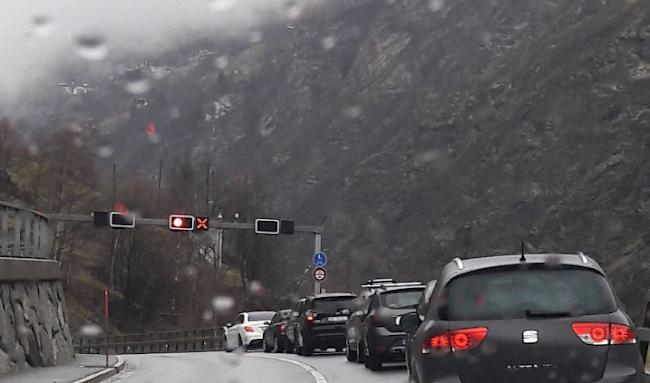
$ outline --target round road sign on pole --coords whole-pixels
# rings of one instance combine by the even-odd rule
[[[325,253],[321,252],[316,252],[313,257],[313,262],[314,266],[319,267],[323,267],[327,265],[327,257]]]
[[[327,270],[321,267],[320,267],[313,269],[313,277],[316,281],[320,282],[324,281],[327,277]]]

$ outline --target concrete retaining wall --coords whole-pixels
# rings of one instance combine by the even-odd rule
[[[0,375],[30,367],[48,366],[66,363],[73,359],[72,337],[69,328],[63,290],[60,280],[60,265],[57,261],[9,258],[0,258]]]

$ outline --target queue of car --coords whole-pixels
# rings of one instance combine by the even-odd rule
[[[439,278],[425,284],[418,282],[397,282],[391,279],[375,279],[362,286],[362,294],[341,293],[317,294],[300,299],[293,308],[272,312],[253,312],[239,314],[235,322],[225,330],[226,351],[238,346],[246,349],[259,346],[266,352],[284,352],[310,356],[316,351],[345,350],[347,360],[352,363],[362,363],[370,370],[379,371],[384,363],[405,362],[409,375],[409,382],[518,383],[554,382],[635,383],[645,382],[644,370],[633,323],[615,294],[602,268],[591,258],[583,254],[527,254],[465,259],[455,258],[444,267]]]

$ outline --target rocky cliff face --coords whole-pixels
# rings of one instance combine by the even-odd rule
[[[42,281],[40,282],[0,282],[0,375],[24,369],[28,367],[38,367],[65,364],[73,359],[72,339],[68,325],[62,286],[59,281]]]
[[[208,160],[224,169],[224,183],[246,173],[265,197],[263,214],[292,217],[301,222],[326,225],[326,245],[331,256],[331,289],[346,277],[353,280],[382,275],[432,279],[437,268],[452,257],[516,252],[523,237],[532,251],[583,251],[597,258],[611,271],[619,291],[631,306],[640,292],[648,287],[649,265],[643,254],[649,221],[648,124],[650,116],[650,6],[639,0],[552,0],[546,1],[486,0],[359,0],[324,3],[289,25],[270,25],[251,35],[251,41],[213,44],[181,65],[173,66],[164,78],[152,80],[148,106],[132,106],[130,97],[106,106],[122,89],[112,84],[67,109],[74,118],[94,117],[92,141],[111,148],[120,162],[149,175],[155,173],[158,158],[177,155],[180,148],[187,148],[187,156],[197,163]],[[142,132],[150,120],[158,124],[155,141]],[[92,115],[91,110],[102,110],[103,116]]]

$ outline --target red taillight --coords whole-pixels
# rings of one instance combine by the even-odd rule
[[[634,332],[631,327],[621,324],[599,323],[587,323],[579,322],[572,325],[573,331],[583,343],[591,345],[627,344],[631,344],[636,343],[636,338]]]
[[[611,340],[611,344],[633,344],[637,343],[636,335],[631,327],[621,324],[616,324],[612,323],[610,332]]]
[[[251,326],[244,326],[244,330],[247,332],[255,332],[254,328]]]
[[[281,333],[285,333],[286,329],[286,325],[285,324],[281,324],[279,327],[279,329]]]
[[[305,315],[306,315],[306,320],[309,321],[313,321],[315,317],[315,314],[311,311],[307,311]]]
[[[427,340],[423,346],[422,353],[429,353],[433,351],[449,351],[460,352],[474,349],[480,345],[487,335],[488,329],[484,327],[478,327],[476,328],[471,328],[455,330],[445,334],[436,335],[429,338]]]

